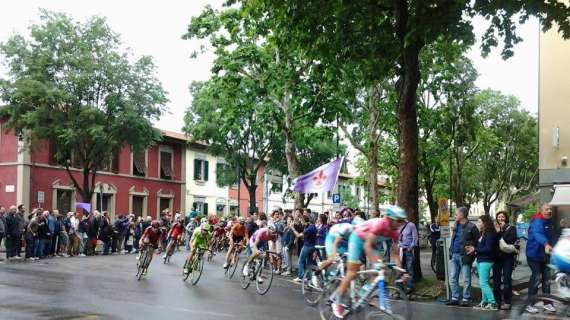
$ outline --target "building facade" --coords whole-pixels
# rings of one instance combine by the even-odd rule
[[[127,145],[97,174],[94,194],[89,201],[94,209],[109,211],[112,217],[122,214],[132,213],[138,216],[148,216],[157,217],[159,212],[167,208],[172,211],[185,209],[184,195],[186,190],[185,175],[185,141],[182,135],[170,132],[163,132],[163,141],[143,152],[133,153]],[[75,203],[83,200],[65,168],[55,162],[53,145],[45,141],[27,146],[15,136],[13,132],[7,131],[3,122],[0,132],[0,204],[4,206],[23,204],[29,208],[57,209],[61,212],[75,211]],[[83,181],[81,171],[72,158],[70,172],[79,184]]]

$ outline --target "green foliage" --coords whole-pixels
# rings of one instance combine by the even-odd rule
[[[16,35],[0,45],[0,51],[8,68],[9,77],[1,81],[1,99],[9,104],[2,109],[2,114],[8,117],[8,125],[21,136],[33,140],[52,140],[57,146],[56,157],[59,163],[66,163],[72,153],[76,155],[83,167],[83,181],[81,185],[69,174],[77,189],[82,193],[84,201],[89,200],[92,195],[96,172],[107,163],[113,154],[126,144],[135,150],[143,150],[160,138],[160,132],[153,128],[151,121],[158,119],[167,100],[165,92],[156,78],[154,65],[150,57],[144,56],[133,62],[132,57],[120,50],[120,37],[110,29],[103,18],[94,17],[82,24],[63,14],[42,11],[40,24],[32,26],[29,40],[22,35]],[[93,177],[89,183],[89,172]]]
[[[356,198],[352,193],[350,188],[345,188],[340,190],[341,201],[343,206],[346,206],[352,208],[359,208],[359,202]]]

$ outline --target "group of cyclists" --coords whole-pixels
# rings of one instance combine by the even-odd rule
[[[382,255],[379,249],[384,241],[392,239],[391,260],[401,267],[401,263],[397,246],[400,228],[407,219],[406,211],[397,206],[389,206],[384,209],[384,217],[365,220],[357,216],[350,222],[337,223],[331,227],[326,237],[325,244],[326,259],[316,267],[317,272],[325,271],[333,262],[336,257],[344,255],[347,260],[345,277],[341,281],[331,305],[336,318],[341,318],[345,316],[347,304],[345,296],[350,284],[365,261],[373,263],[381,260]],[[217,237],[227,237],[229,241],[228,251],[225,259],[224,268],[228,268],[234,250],[237,250],[238,244],[247,245],[249,256],[243,270],[243,276],[247,277],[249,272],[248,266],[251,261],[275,244],[278,236],[275,225],[270,221],[258,225],[256,230],[247,230],[244,217],[236,217],[228,221],[224,219],[218,220],[216,216],[205,218],[196,217],[184,227],[184,216],[177,216],[167,235],[168,243],[166,250],[166,256],[181,241],[185,230],[190,233],[190,253],[186,261],[191,262],[198,249],[209,250]],[[158,248],[164,232],[159,221],[153,221],[150,227],[145,230],[140,240],[140,246],[149,246],[151,255]],[[190,272],[191,264],[186,262],[187,268],[184,273]],[[403,274],[402,279],[406,279],[407,275]]]

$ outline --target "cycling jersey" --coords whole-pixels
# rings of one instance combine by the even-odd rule
[[[387,216],[383,218],[374,218],[355,226],[354,231],[358,236],[361,240],[366,240],[368,234],[373,234],[379,238],[378,241],[391,239],[397,243],[399,236],[399,230],[392,230],[390,227],[390,220]]]
[[[142,238],[148,238],[149,240],[149,244],[157,248],[158,244],[158,243],[162,236],[162,232],[161,232],[160,228],[156,229],[156,230],[151,227],[153,226],[150,226],[145,229]]]
[[[242,225],[239,223],[233,225],[230,231],[231,236],[234,237],[244,237],[245,235],[246,230],[244,225]]]
[[[205,234],[202,233],[202,227],[198,227],[193,231],[192,238],[192,247],[195,248],[199,248],[206,249],[208,248],[208,244],[212,236],[210,232],[208,232]]]
[[[328,233],[328,235],[330,235],[334,237],[341,237],[345,240],[349,240],[348,239],[353,230],[355,226],[351,224],[345,223],[339,223],[341,224],[336,224],[331,227]]]
[[[265,248],[266,246],[267,241],[271,241],[269,240],[275,241],[277,236],[269,234],[269,229],[267,228],[261,228],[256,231],[252,236],[249,243],[251,248],[252,248],[256,247],[255,243],[259,238],[259,244],[258,242],[257,248]]]
[[[170,233],[171,238],[176,239],[183,233],[184,229],[181,223],[180,222],[176,222],[172,227]]]

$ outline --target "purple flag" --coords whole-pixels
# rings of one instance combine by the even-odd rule
[[[293,190],[303,193],[315,193],[328,192],[332,190],[336,184],[342,163],[343,158],[339,158],[329,163],[321,166],[306,174],[298,177],[293,182]]]
[[[77,202],[75,207],[78,208],[82,209],[90,213],[91,211],[91,205],[92,204],[88,203]]]

